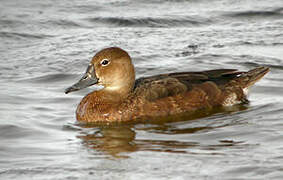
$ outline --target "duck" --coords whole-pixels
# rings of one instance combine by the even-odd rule
[[[130,56],[126,51],[118,47],[110,47],[101,50],[95,54],[88,66],[86,71],[79,81],[65,90],[66,94],[92,86],[99,87],[85,96],[80,102],[76,111],[76,119],[80,122],[90,123],[101,122],[128,122],[138,120],[153,119],[157,117],[165,117],[178,114],[187,113],[193,113],[200,110],[208,110],[217,107],[225,107],[248,102],[247,96],[249,88],[263,77],[269,71],[269,67],[257,67],[248,71],[239,71],[236,69],[217,69],[198,72],[178,72],[161,74],[135,79],[135,69]]]

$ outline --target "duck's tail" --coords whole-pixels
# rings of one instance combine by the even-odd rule
[[[267,67],[258,67],[256,68],[255,68],[247,72],[242,73],[239,77],[240,82],[241,80],[242,88],[244,88],[245,89],[250,87],[256,83],[258,81],[266,74],[269,72],[269,68]]]

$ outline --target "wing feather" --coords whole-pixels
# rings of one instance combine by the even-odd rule
[[[211,82],[215,83],[215,85],[220,87],[224,85],[242,73],[234,69],[216,69],[218,70],[213,70],[198,72],[183,72],[164,74],[141,78],[137,80],[135,84],[134,91],[141,96],[145,97],[147,100],[152,101],[158,99],[167,97],[172,96],[189,91],[195,86],[202,84],[206,82]]]

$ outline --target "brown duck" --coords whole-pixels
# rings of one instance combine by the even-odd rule
[[[65,93],[79,90],[94,85],[100,85],[104,88],[90,93],[83,98],[77,108],[76,115],[78,121],[91,122],[113,122],[130,121],[140,119],[149,119],[159,117],[164,117],[184,113],[193,113],[199,110],[223,106],[230,106],[241,103],[247,102],[246,96],[249,87],[262,78],[270,69],[266,67],[259,67],[246,72],[240,72],[234,69],[221,69],[198,72],[180,72],[167,74],[163,74],[142,78],[135,80],[135,70],[130,57],[126,51],[116,47],[112,47],[101,50],[94,56],[89,65],[86,72],[80,80],[72,86],[66,89]]]

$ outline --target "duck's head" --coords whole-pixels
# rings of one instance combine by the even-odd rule
[[[135,81],[135,74],[134,67],[132,63],[131,59],[127,52],[119,48],[115,47],[110,47],[112,48],[107,48],[100,51],[93,57],[90,63],[87,68],[86,72],[80,80],[72,86],[66,89],[65,92],[66,94],[75,91],[94,85],[98,85],[103,86],[103,91],[108,91],[117,92],[121,94],[128,94],[132,89],[134,85]]]

